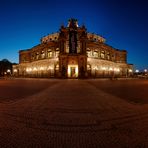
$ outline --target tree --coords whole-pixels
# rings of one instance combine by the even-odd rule
[[[8,60],[6,59],[4,59],[0,61],[0,76],[4,76],[5,74],[5,72],[6,74],[8,70],[12,71],[12,67],[13,63],[12,63]]]

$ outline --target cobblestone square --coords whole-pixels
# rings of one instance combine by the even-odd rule
[[[0,147],[5,148],[9,147],[20,148],[47,148],[112,148],[143,148],[148,147],[148,80],[140,80],[136,79],[132,80],[110,80],[88,79],[81,80],[75,79],[65,79],[61,80],[57,79],[0,79]]]

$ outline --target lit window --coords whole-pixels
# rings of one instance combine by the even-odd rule
[[[55,68],[55,70],[59,70],[59,64],[57,64]]]
[[[36,55],[36,59],[39,59],[39,52],[37,52]]]
[[[107,52],[107,60],[110,60],[110,54],[111,53]]]
[[[43,50],[41,53],[41,58],[45,58],[45,52]]]
[[[91,65],[89,63],[87,66],[87,70],[91,70]]]
[[[98,57],[98,51],[94,51],[94,57]]]
[[[104,59],[105,57],[105,51],[101,51],[101,58]]]
[[[56,51],[56,55],[54,56],[58,57],[59,55],[59,48],[57,48]]]
[[[50,48],[47,52],[47,54],[48,58],[52,57],[52,50]]]
[[[90,49],[88,47],[87,49],[87,56],[90,57],[91,55]]]

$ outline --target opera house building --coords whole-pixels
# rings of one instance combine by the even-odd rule
[[[92,33],[88,33],[86,27],[83,25],[78,27],[78,23],[76,19],[70,19],[67,26],[61,26],[59,32],[48,35],[42,38],[40,44],[33,47],[29,49],[19,51],[19,65],[13,65],[13,75],[17,77],[36,77],[45,78],[43,77],[50,78],[86,78],[119,77],[127,77],[132,76],[133,72],[133,65],[127,63],[127,50],[120,50],[106,44],[106,39],[98,35]]]

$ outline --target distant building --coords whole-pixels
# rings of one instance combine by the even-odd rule
[[[99,77],[127,77],[133,74],[133,64],[127,64],[127,50],[119,50],[112,47],[106,44],[104,38],[98,35],[92,33],[88,33],[84,25],[79,27],[76,19],[69,19],[67,27],[61,26],[59,33],[55,33],[41,38],[41,43],[36,46],[26,50],[19,50],[19,64],[13,66],[13,75],[23,77],[41,77],[70,78],[89,78],[94,77],[92,78]]]

